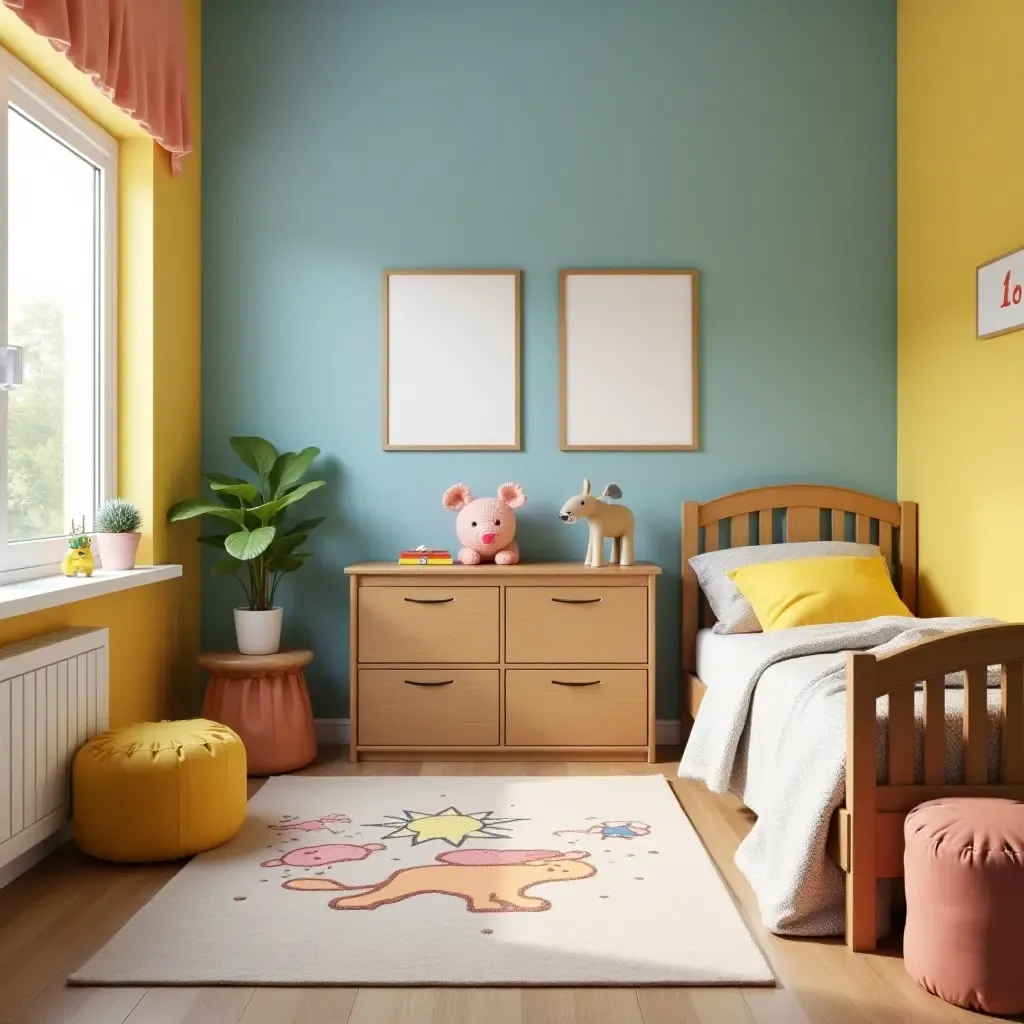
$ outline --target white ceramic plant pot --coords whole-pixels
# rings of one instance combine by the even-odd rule
[[[280,647],[283,610],[280,606],[264,611],[253,611],[247,608],[234,608],[234,618],[238,651],[243,654],[260,655],[276,653]]]
[[[129,570],[134,568],[137,553],[142,534],[137,532],[125,533],[107,533],[101,532],[96,534],[96,539],[102,568],[108,570]]]

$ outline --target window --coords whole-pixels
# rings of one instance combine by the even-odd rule
[[[22,349],[22,385],[0,393],[0,570],[45,566],[60,561],[72,520],[91,530],[96,506],[114,493],[114,315],[116,176],[117,142],[6,53],[0,50],[0,94],[5,109],[0,134],[0,229],[6,233],[6,245],[0,239],[0,266],[5,270],[6,288],[0,287],[0,324],[7,324],[7,344]]]

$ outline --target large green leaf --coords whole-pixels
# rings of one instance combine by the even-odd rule
[[[325,485],[325,481],[311,481],[301,485],[279,498],[247,510],[265,524],[278,514],[286,507],[301,499],[311,492]]]
[[[233,575],[241,567],[241,562],[233,558],[228,560],[224,560],[217,563],[211,568],[214,575]]]
[[[254,436],[236,436],[229,439],[230,445],[236,453],[248,467],[258,473],[262,479],[267,477],[271,471],[279,454],[271,443],[262,438]]]
[[[301,521],[293,526],[288,527],[283,533],[278,535],[288,536],[299,533],[308,533],[325,521],[325,517],[316,517],[310,519]]]
[[[315,447],[307,447],[298,453],[286,452],[279,456],[274,465],[269,478],[270,493],[272,498],[278,498],[298,483],[309,469],[316,456],[320,454],[320,449]]]
[[[308,534],[301,533],[299,534],[288,534],[286,535],[278,534],[275,538],[269,550],[270,556],[274,558],[282,557],[292,551],[303,543],[308,538]]]
[[[277,531],[273,527],[264,526],[252,531],[244,530],[229,535],[225,543],[225,548],[230,555],[242,561],[249,561],[261,555],[269,547]]]
[[[222,550],[224,549],[224,544],[227,538],[228,534],[221,534],[219,535],[205,535],[197,538],[199,542]]]
[[[168,513],[168,522],[176,522],[186,520],[203,515],[210,515],[230,521],[240,527],[244,526],[244,513],[239,509],[227,508],[202,499],[187,499],[175,504]]]
[[[232,508],[238,507],[242,502],[232,500],[232,494],[222,493],[221,488],[225,486],[240,485],[246,485],[247,481],[241,478],[219,473],[206,473],[203,474],[215,496],[220,503]]]
[[[311,552],[296,552],[280,558],[275,558],[270,561],[267,568],[272,572],[287,573],[295,571],[303,565],[305,560],[311,557]]]
[[[225,474],[210,472],[212,473],[204,473],[203,476],[211,485],[216,484],[237,484],[246,482],[243,478],[237,477],[232,477]]]
[[[268,567],[270,571],[284,574],[295,571],[302,567],[303,561],[292,556],[287,556],[283,558],[272,560]]]
[[[242,499],[247,502],[254,502],[259,494],[258,489],[254,484],[242,481],[243,482],[231,483],[211,482],[210,487],[215,492],[227,494]]]
[[[272,468],[268,477],[268,500],[278,496],[279,486],[279,482],[286,466],[288,462],[296,457],[296,453],[292,452],[282,452],[278,456]]]

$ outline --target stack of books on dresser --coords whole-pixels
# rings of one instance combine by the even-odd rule
[[[453,565],[453,560],[451,553],[445,550],[421,548],[400,552],[398,561],[398,565]]]

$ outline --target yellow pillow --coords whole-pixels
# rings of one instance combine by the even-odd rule
[[[764,632],[800,626],[857,621],[888,615],[910,617],[911,613],[895,592],[884,557],[830,556],[749,565],[727,572],[728,576],[749,602]]]

